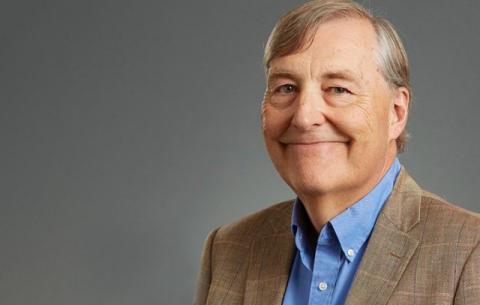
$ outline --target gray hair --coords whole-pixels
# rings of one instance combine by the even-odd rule
[[[390,22],[382,17],[376,16],[359,4],[351,0],[312,0],[290,11],[277,22],[267,41],[264,54],[264,66],[267,73],[273,59],[299,52],[309,47],[313,41],[316,30],[319,25],[333,19],[353,17],[368,19],[374,28],[377,36],[378,47],[377,54],[377,61],[380,71],[387,82],[392,88],[405,87],[410,93],[409,66],[407,55],[401,39]],[[397,152],[404,152],[407,136],[406,128],[396,140]]]

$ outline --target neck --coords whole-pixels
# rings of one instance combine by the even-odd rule
[[[381,170],[367,181],[358,187],[342,191],[338,193],[329,193],[313,196],[303,195],[299,194],[300,199],[304,205],[311,222],[318,233],[326,223],[342,212],[346,209],[354,204],[370,192],[380,181],[385,175],[391,166],[396,156],[396,154],[389,158],[386,158]]]

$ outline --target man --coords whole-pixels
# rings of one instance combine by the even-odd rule
[[[263,132],[268,152],[279,174],[298,196],[295,200],[277,204],[210,233],[205,243],[195,300],[196,305],[267,305],[340,304],[358,305],[445,304],[480,304],[480,216],[451,205],[435,195],[422,190],[399,163],[396,155],[403,150],[410,99],[409,71],[406,53],[396,32],[386,20],[373,16],[361,6],[349,0],[319,0],[306,3],[281,18],[270,35],[265,52],[267,87],[262,108]]]

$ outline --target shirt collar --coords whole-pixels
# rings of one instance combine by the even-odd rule
[[[332,228],[347,260],[351,262],[369,236],[371,232],[384,203],[392,191],[395,180],[400,170],[401,166],[399,160],[396,158],[388,171],[378,184],[365,196],[347,209],[329,221],[322,230],[320,235],[327,236],[331,234]],[[313,262],[312,252],[315,246],[311,244],[312,239],[312,235],[317,235],[302,203],[298,197],[294,203],[292,215],[292,222],[291,226],[297,248],[300,252],[302,260],[306,266],[311,266]]]

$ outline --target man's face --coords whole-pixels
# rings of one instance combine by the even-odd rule
[[[315,196],[330,194],[342,194],[369,185],[373,187],[383,175],[396,155],[395,140],[404,128],[398,124],[398,108],[394,101],[398,96],[398,90],[390,88],[378,68],[377,61],[377,44],[376,35],[372,25],[367,20],[356,18],[345,18],[326,22],[319,26],[312,44],[304,51],[272,60],[268,71],[267,88],[262,108],[263,132],[268,152],[276,168],[282,177],[298,195]]]

